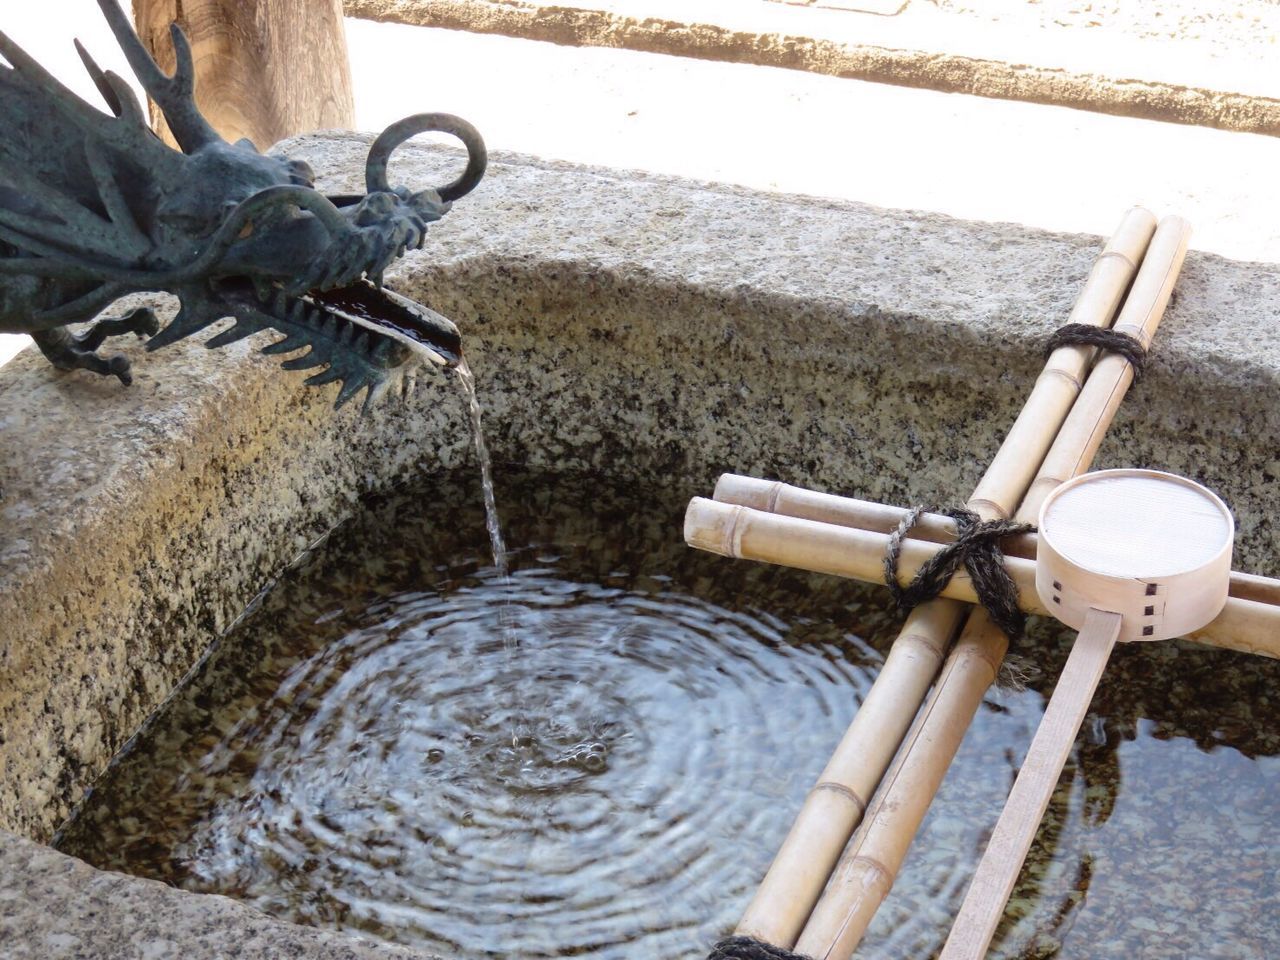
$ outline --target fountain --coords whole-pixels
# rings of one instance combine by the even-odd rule
[[[386,279],[458,321],[483,382],[486,420],[512,556],[510,590],[495,581],[467,423],[438,379],[369,418],[330,410],[339,386],[303,391],[254,353],[262,338],[229,343],[218,356],[187,340],[137,365],[133,389],[49,371],[28,354],[0,370],[0,824],[5,943],[118,957],[142,943],[190,956],[256,935],[297,956],[374,956],[366,944],[292,924],[297,919],[464,956],[469,952],[697,951],[733,926],[825,752],[818,744],[844,727],[886,647],[883,606],[871,594],[778,572],[776,582],[684,556],[675,540],[682,500],[725,468],[892,503],[942,502],[973,483],[1036,374],[1042,340],[1065,314],[1098,249],[1095,238],[802,200],[499,155],[466,212],[434,227],[431,257],[407,257]],[[1012,907],[1001,947],[1010,956],[1127,956],[1153,936],[1192,955],[1210,939],[1243,956],[1271,950],[1275,863],[1266,839],[1276,776],[1272,664],[1175,642],[1116,654]],[[1239,513],[1238,565],[1268,571],[1278,537],[1269,518],[1280,433],[1270,327],[1277,269],[1192,253],[1151,372],[1098,455],[1100,464],[1157,463],[1216,489]],[[1002,685],[979,705],[974,731],[890,898],[862,942],[868,956],[937,950],[981,850],[983,824],[1003,799],[1065,652],[1062,633],[1033,633],[1027,690]],[[591,870],[654,871],[654,903],[613,874],[607,889],[636,898],[636,927],[598,926],[563,871],[575,867],[564,838],[593,840]],[[372,138],[333,134],[284,144],[336,196],[361,184]],[[118,756],[60,841],[103,865],[244,896],[284,918],[275,922],[223,900],[100,871],[43,846]],[[407,144],[396,156],[408,183],[441,183],[462,161],[448,149]],[[483,943],[486,882],[544,921]],[[339,529],[230,633],[249,600],[311,542]],[[111,784],[157,784],[156,821],[127,813]],[[521,640],[520,657],[495,656],[493,602],[503,596]],[[427,882],[454,872],[453,895],[474,894],[449,927]],[[655,657],[627,647],[626,624],[654,622]],[[1172,906],[1198,896],[1214,900],[1212,922],[1192,922]],[[512,690],[521,691],[528,736],[510,740]],[[421,725],[435,704],[458,741]],[[705,786],[721,788],[723,823],[708,814]],[[530,796],[543,805],[531,821],[508,819]],[[300,713],[282,679],[315,693]],[[574,904],[558,941],[551,904]],[[94,850],[93,823],[120,848]],[[309,868],[320,839],[338,854]],[[637,794],[619,788],[626,770],[640,772]],[[682,698],[687,730],[663,712]],[[183,711],[206,724],[197,734],[176,722]],[[168,321],[173,305],[138,299]],[[243,855],[261,837],[266,864]],[[1134,927],[1138,893],[1150,926]],[[407,893],[393,906],[369,890]],[[171,830],[192,809],[206,819]],[[652,727],[663,749],[641,750]],[[522,886],[537,865],[542,891]],[[196,915],[206,947],[188,935]]]

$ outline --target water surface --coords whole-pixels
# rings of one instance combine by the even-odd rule
[[[103,867],[154,877],[188,889],[233,895],[285,919],[362,933],[458,958],[694,958],[733,927],[798,807],[878,670],[896,624],[881,589],[694,553],[679,541],[685,491],[632,490],[585,479],[504,474],[497,491],[507,529],[509,577],[494,569],[476,477],[446,478],[370,507],[275,587],[105,776],[61,837],[61,847]],[[1004,958],[1271,957],[1280,955],[1280,861],[1270,827],[1280,816],[1276,663],[1176,644],[1134,644],[1118,650],[1049,812],[993,954]],[[858,956],[929,958],[939,949],[1065,656],[1068,634],[1042,629],[1026,644],[1028,687],[992,690],[912,854]]]

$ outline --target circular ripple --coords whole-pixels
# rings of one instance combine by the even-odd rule
[[[244,899],[284,919],[348,929],[466,960],[579,955],[612,960],[698,955],[734,925],[861,696],[881,658],[847,630],[888,642],[896,618],[883,609],[884,591],[691,552],[676,537],[685,500],[675,491],[636,490],[532,474],[505,486],[502,501],[518,572],[509,585],[482,569],[488,548],[475,482],[440,482],[365,512],[277,586],[115,762],[61,833],[60,847],[99,866]],[[1151,950],[1154,923],[1169,956],[1276,955],[1280,868],[1269,832],[1280,769],[1274,690],[1280,663],[1176,644],[1136,644],[1116,651],[1018,886],[992,956],[1031,960],[1051,956],[1120,960]],[[869,958],[930,957],[940,949],[1070,645],[1044,623],[1026,643],[1032,688],[994,690],[965,739],[888,898],[857,952]]]
[[[781,622],[728,609],[677,591],[641,591],[564,580],[551,568],[518,571],[508,582],[482,570],[448,593],[408,593],[376,604],[362,624],[287,672],[270,704],[239,722],[204,756],[206,777],[253,757],[253,774],[230,801],[217,804],[174,853],[202,889],[228,891],[301,921],[337,921],[410,942],[467,954],[637,956],[695,950],[732,925],[792,818],[796,804],[851,716],[868,678],[848,652],[791,643]]]

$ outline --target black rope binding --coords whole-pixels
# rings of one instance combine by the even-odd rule
[[[1025,629],[1026,617],[1019,608],[1017,587],[1005,568],[998,541],[1007,536],[1032,532],[1035,526],[1007,520],[983,521],[977,513],[964,508],[937,511],[957,521],[957,536],[923,564],[912,581],[905,588],[899,584],[898,569],[902,540],[925,511],[921,506],[909,511],[891,535],[884,559],[885,581],[901,610],[906,611],[938,596],[962,563],[970,577],[980,602],[996,625],[1012,640],[1020,639]]]
[[[1131,335],[1110,329],[1079,323],[1064,325],[1052,335],[1046,347],[1046,356],[1062,346],[1087,346],[1098,347],[1124,357],[1133,368],[1135,382],[1142,378],[1147,358],[1147,350],[1139,340]]]
[[[811,960],[811,958],[751,937],[739,936],[732,936],[723,939],[716,943],[708,956],[707,960]]]

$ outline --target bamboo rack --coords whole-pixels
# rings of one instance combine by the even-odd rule
[[[767,513],[888,534],[895,530],[910,511],[901,507],[813,491],[782,483],[726,473],[717,482],[713,496],[716,502],[743,506]],[[1280,606],[1280,580],[1258,575],[1232,571],[1230,596]],[[912,539],[944,544],[955,540],[956,522],[945,515],[927,512],[921,514],[910,535]],[[1001,551],[1006,555],[1034,561],[1039,541],[1035,532],[1005,539]]]
[[[885,772],[914,719],[966,611],[961,603],[938,599],[912,611],[846,733],[804,803],[790,831],[735,931],[784,948],[793,946]],[[1021,501],[1080,392],[1082,380],[1096,353],[1090,348],[1066,347],[1055,350],[968,505],[985,519],[1006,518]],[[1129,211],[1093,266],[1068,322],[1109,327],[1150,243],[1156,226],[1153,215],[1140,207]]]
[[[946,663],[919,722],[890,769],[856,836],[841,858],[828,885],[796,943],[796,951],[826,960],[843,960],[852,954],[885,896],[961,742],[1006,653],[1008,641],[980,608],[973,612]],[[1108,353],[1098,360],[1024,499],[1016,519],[1033,523],[1046,496],[1064,480],[1086,471],[1134,376],[1131,366],[1121,357]],[[1160,223],[1115,327],[1149,345],[1164,313],[1186,253],[1190,226],[1179,217],[1167,217]]]

